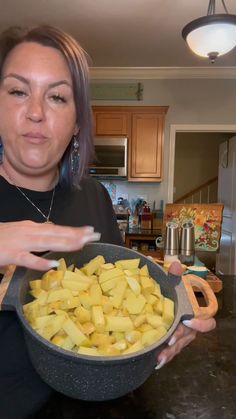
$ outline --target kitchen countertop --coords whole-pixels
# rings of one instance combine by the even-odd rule
[[[45,407],[37,414],[29,419],[170,419],[236,419],[236,358],[235,354],[236,342],[236,277],[225,277],[223,293],[219,296],[219,303],[223,305],[217,316],[217,328],[212,332],[205,334],[199,334],[196,340],[178,355],[174,360],[159,371],[155,371],[149,379],[139,388],[126,396],[116,400],[105,402],[85,402],[74,400],[59,394],[55,394]]]
[[[161,235],[161,231],[160,229],[154,230],[147,229],[143,229],[136,227],[130,228],[130,227],[126,229],[125,234],[128,235],[145,235],[156,236],[156,237]]]

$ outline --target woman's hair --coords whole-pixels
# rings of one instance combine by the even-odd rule
[[[60,167],[60,184],[70,187],[78,185],[80,180],[86,172],[89,162],[93,156],[94,149],[93,144],[92,117],[89,94],[88,64],[85,52],[73,37],[59,29],[48,25],[42,25],[29,29],[25,29],[17,27],[10,28],[3,32],[0,38],[0,78],[2,75],[2,71],[4,63],[9,53],[18,45],[24,42],[34,42],[44,46],[55,48],[61,52],[66,61],[70,71],[72,79],[73,89],[79,133],[77,137],[79,144],[79,166],[76,174],[74,173],[72,161],[73,151],[73,137],[63,156]]]

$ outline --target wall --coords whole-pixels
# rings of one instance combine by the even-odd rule
[[[162,105],[169,105],[169,110],[166,117],[165,134],[164,159],[164,179],[162,183],[148,186],[144,184],[140,187],[143,191],[148,190],[149,197],[149,201],[156,199],[158,203],[162,198],[165,204],[167,202],[168,170],[169,156],[170,128],[172,124],[236,124],[236,80],[232,79],[228,80],[206,79],[184,79],[172,80],[166,79],[164,80],[137,80],[143,84],[144,91],[143,94],[143,100],[140,102],[96,101],[93,102],[94,105]],[[128,186],[132,194],[133,185]]]

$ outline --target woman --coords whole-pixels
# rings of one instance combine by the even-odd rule
[[[101,232],[101,242],[121,244],[121,238],[116,222],[109,195],[101,184],[86,176],[86,168],[93,152],[91,113],[89,101],[88,70],[85,54],[73,38],[59,30],[48,26],[42,26],[26,32],[11,30],[4,34],[1,41],[1,57],[0,70],[1,74],[0,95],[0,134],[3,150],[2,163],[0,167],[0,187],[1,195],[0,222],[30,220],[38,223],[51,222],[62,225],[81,227],[87,225],[92,225],[96,231]],[[1,313],[0,321],[1,343],[1,360],[8,360],[1,365],[0,376],[0,391],[1,395],[0,408],[4,418],[18,418],[23,418],[32,411],[36,410],[49,397],[51,389],[41,381],[31,366],[26,353],[20,327],[14,314]],[[170,343],[170,347],[165,349],[159,356],[159,368],[168,361],[195,337],[195,331],[180,324]],[[204,331],[211,330],[214,326],[214,319],[207,321],[193,321],[192,327]],[[14,407],[10,402],[14,391]],[[19,350],[16,360],[15,346]],[[22,379],[22,368],[25,372]]]

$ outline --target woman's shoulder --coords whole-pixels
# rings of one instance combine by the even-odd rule
[[[80,189],[79,189],[83,194],[83,192],[90,193],[101,193],[106,194],[106,189],[103,184],[96,179],[90,176],[88,176],[83,178],[80,184]]]

